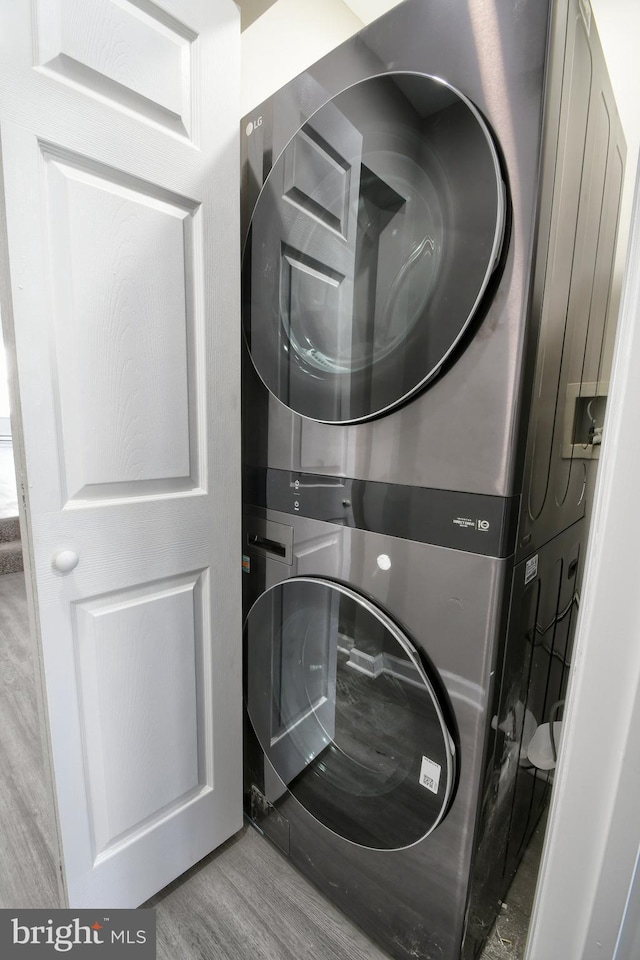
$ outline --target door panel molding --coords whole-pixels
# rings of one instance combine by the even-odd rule
[[[16,419],[23,533],[35,629],[44,736],[52,772],[66,902],[73,907],[135,907],[239,830],[242,825],[239,368],[239,14],[233,0],[81,0],[21,4],[0,0],[5,30],[0,38],[0,131],[4,185],[0,223],[3,246],[2,312],[17,359]],[[123,100],[42,67],[60,54],[71,57],[131,94]],[[156,107],[188,119],[191,140],[157,121]],[[62,550],[77,555],[77,564],[63,573],[51,563]],[[134,100],[156,91],[156,101],[143,117]],[[174,66],[156,87],[156,77],[177,50]],[[125,77],[135,60],[143,74]],[[118,38],[127,54],[117,62]]]

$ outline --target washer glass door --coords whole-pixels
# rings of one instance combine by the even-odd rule
[[[253,605],[246,622],[247,711],[263,751],[289,792],[319,821],[339,835],[362,846],[394,850],[411,845],[432,831],[444,816],[452,796],[455,773],[455,750],[438,697],[414,645],[385,613],[350,588],[328,580],[299,577],[290,579],[267,590]]]
[[[464,333],[477,310],[500,254],[505,224],[504,188],[496,149],[485,121],[471,102],[440,80],[419,74],[390,73],[356,83],[321,108],[300,129],[274,164],[256,204],[244,254],[244,329],[254,365],[270,392],[295,412],[322,422],[351,423],[375,417],[405,401],[435,376]]]

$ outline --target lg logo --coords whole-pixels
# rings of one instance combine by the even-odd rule
[[[262,126],[263,122],[263,117],[261,116],[254,121],[249,121],[246,128],[246,135],[249,136],[253,133],[254,130]]]
[[[477,529],[484,532],[488,531],[490,527],[489,521],[485,520],[477,520]]]

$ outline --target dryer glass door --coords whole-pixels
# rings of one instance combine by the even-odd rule
[[[317,421],[351,423],[375,417],[405,401],[433,378],[456,346],[477,311],[500,253],[505,223],[504,190],[497,153],[484,119],[467,99],[440,80],[419,74],[393,73],[356,83],[317,111],[295,135],[275,163],[258,199],[244,255],[244,330],[256,369],[271,393],[296,412]]]
[[[263,752],[290,793],[320,822],[342,837],[365,847],[396,850],[413,844],[433,830],[445,814],[452,795],[455,773],[454,746],[436,690],[413,644],[384,612],[346,586],[316,578],[292,578],[266,591],[253,606],[246,621],[247,710]]]

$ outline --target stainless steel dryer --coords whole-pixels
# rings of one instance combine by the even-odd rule
[[[585,409],[602,410],[608,379],[602,346],[605,323],[617,310],[610,279],[624,166],[624,143],[588,0],[406,0],[268,99],[243,120],[243,277],[245,464],[261,471],[289,471],[524,500],[520,550],[530,552],[584,514],[585,451],[590,435],[581,426]]]
[[[549,13],[548,0],[490,5],[480,0],[407,0],[282,90],[243,121],[244,295],[244,330],[255,372],[247,371],[247,461],[262,467],[501,496],[513,494],[514,444],[523,371],[525,324],[531,293],[531,258],[536,226]]]

